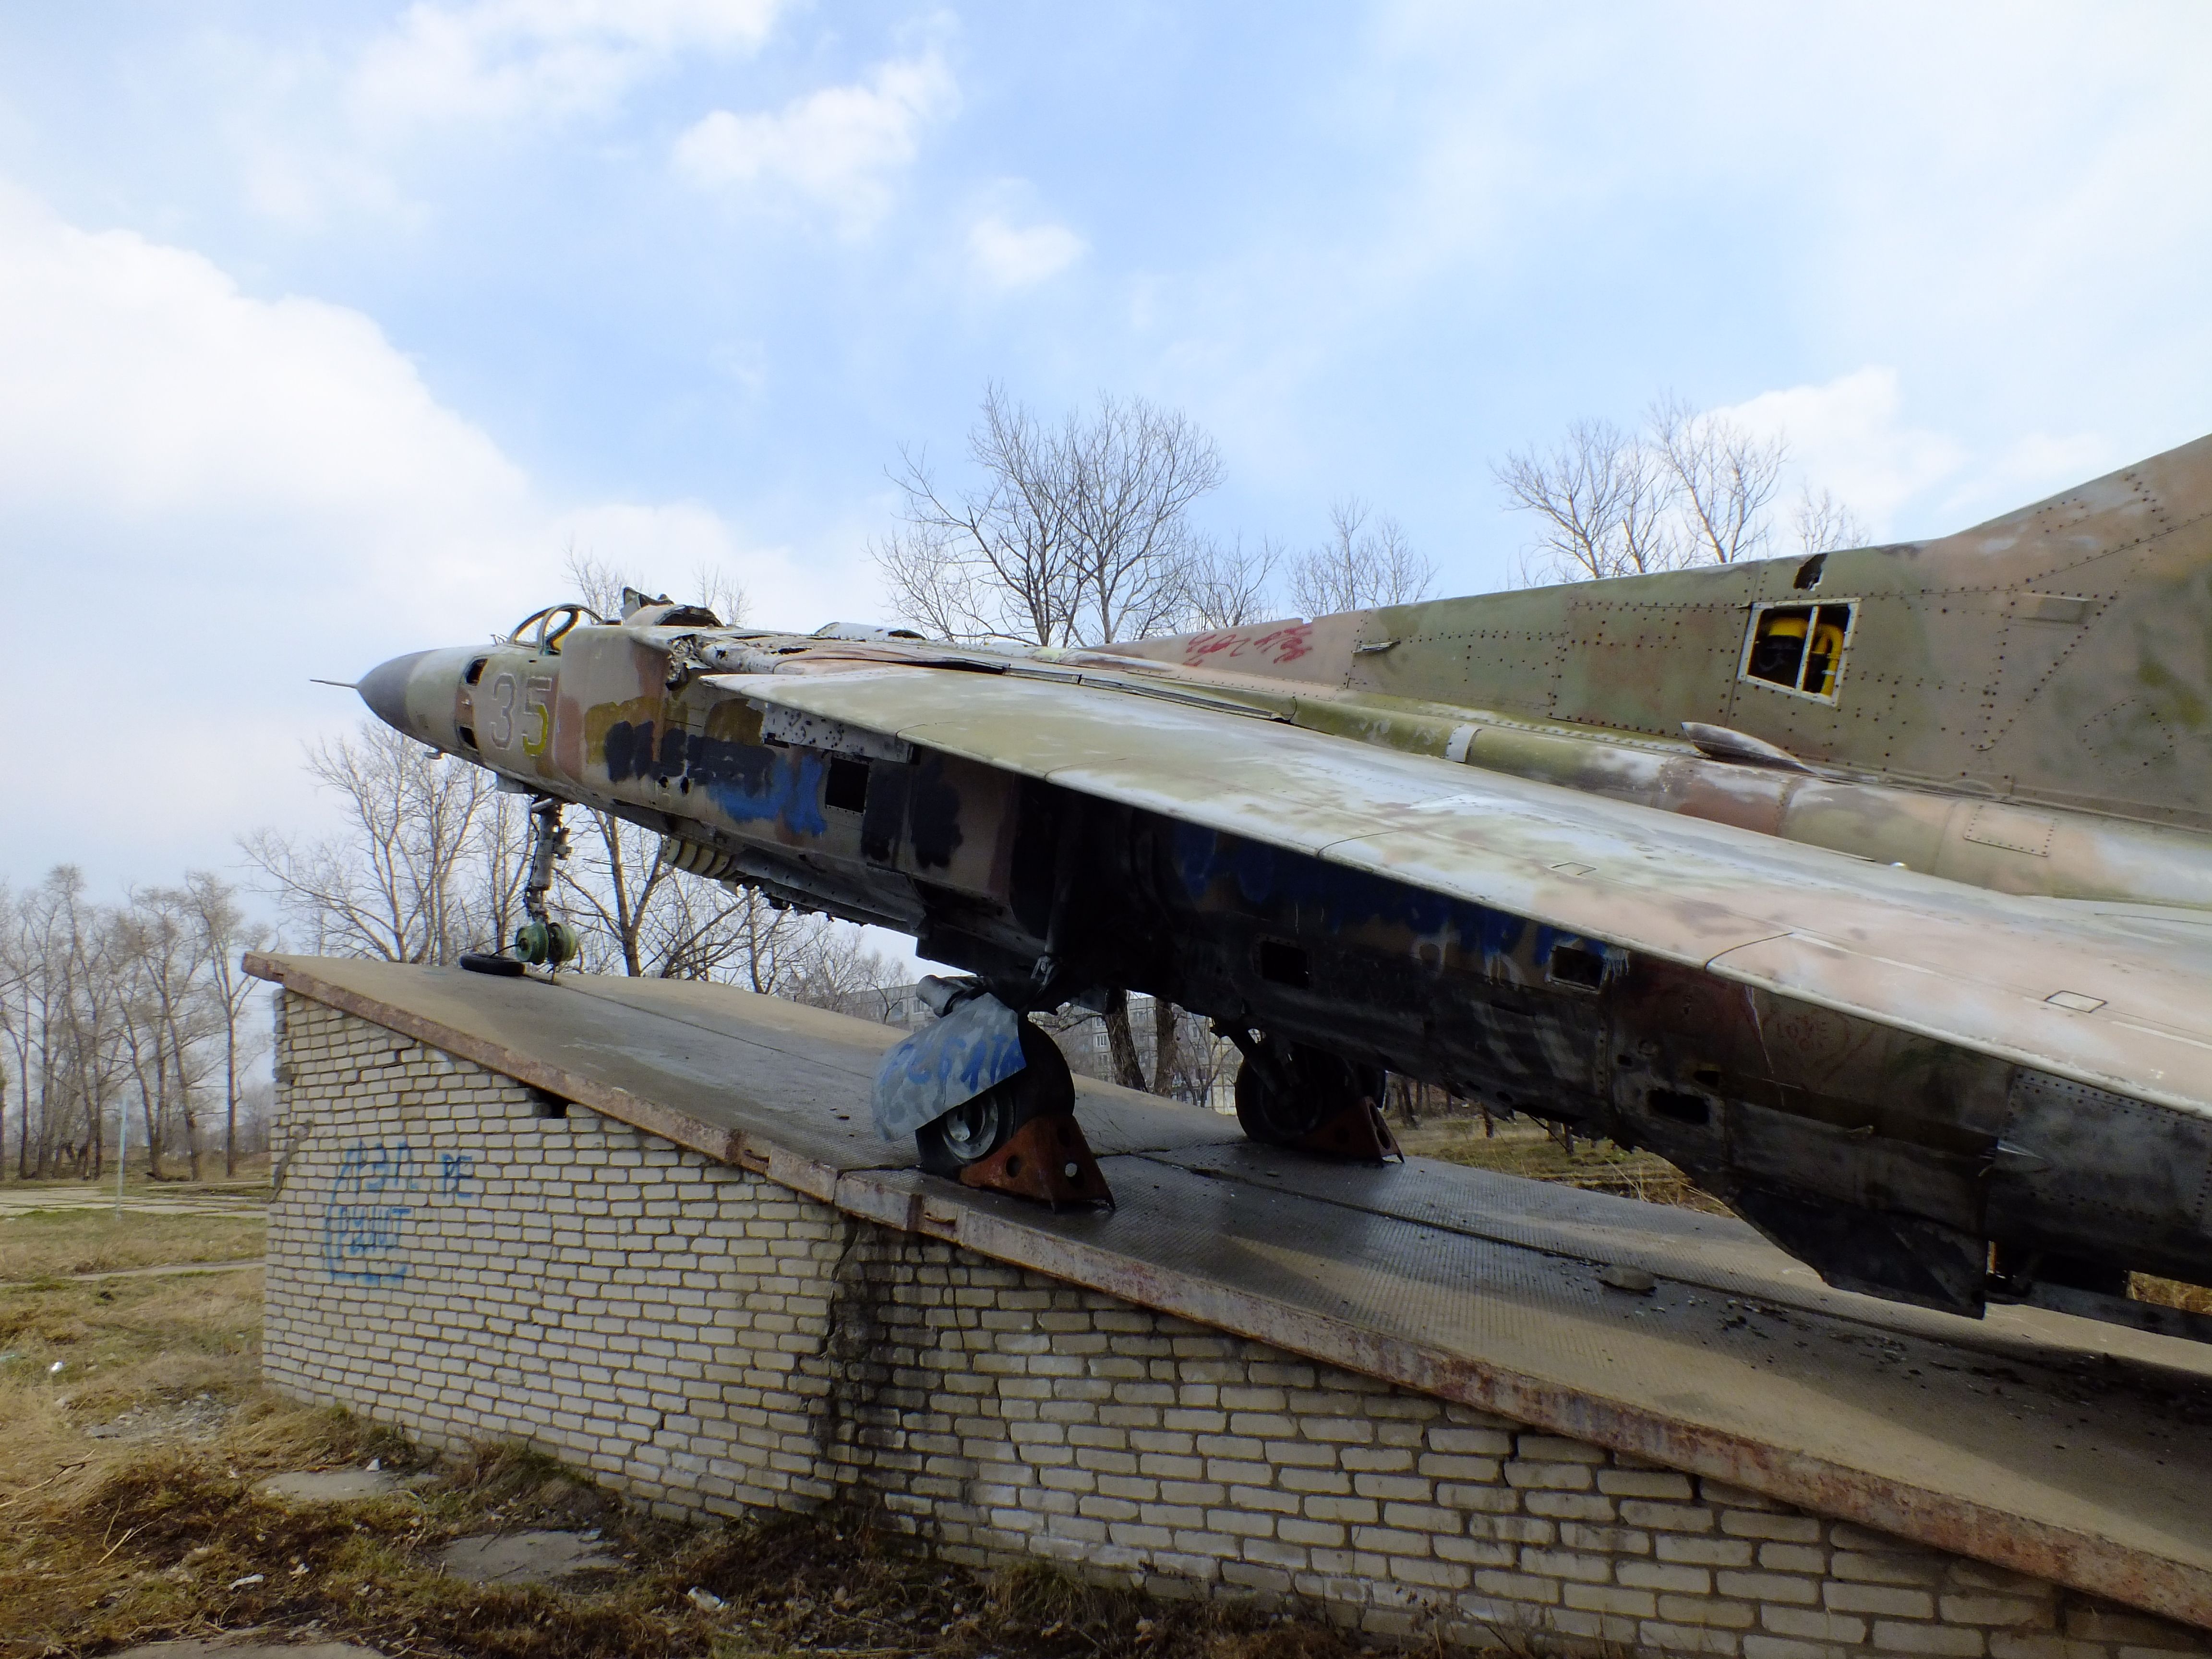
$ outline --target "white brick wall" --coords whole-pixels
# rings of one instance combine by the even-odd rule
[[[575,1106],[552,1118],[521,1085],[291,994],[282,1028],[279,1145],[297,1144],[271,1223],[265,1372],[293,1396],[347,1405],[438,1444],[483,1437],[526,1439],[673,1516],[869,1496],[947,1559],[978,1567],[1035,1554],[1174,1595],[1235,1594],[1305,1601],[1376,1636],[1495,1644],[1494,1629],[1516,1626],[1563,1642],[1764,1659],[1937,1655],[1968,1659],[2134,1659],[2212,1653],[2207,1636],[2014,1575],[1330,1367],[843,1215],[747,1171],[715,1165]]]

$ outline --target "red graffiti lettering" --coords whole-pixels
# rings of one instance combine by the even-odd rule
[[[1239,659],[1251,657],[1278,665],[1291,663],[1312,652],[1311,625],[1300,623],[1252,635],[1234,629],[1193,636],[1186,647],[1185,665],[1205,666],[1213,659]]]

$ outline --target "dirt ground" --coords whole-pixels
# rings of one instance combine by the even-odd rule
[[[258,1216],[99,1212],[11,1203],[0,1209],[0,1656],[101,1655],[134,1643],[254,1630],[264,1639],[355,1639],[390,1656],[556,1659],[836,1653],[840,1659],[1351,1659],[1358,1645],[1313,1620],[1267,1618],[1087,1588],[1042,1565],[984,1579],[931,1564],[860,1513],[692,1528],[652,1522],[547,1459],[510,1447],[434,1460],[391,1431],[279,1400],[259,1386],[260,1271],[62,1279],[91,1264],[208,1261],[258,1244]],[[474,1586],[441,1571],[434,1553],[454,1539],[552,1528],[597,1534],[620,1567],[545,1585]],[[368,1464],[405,1476],[392,1494],[343,1504],[289,1503],[256,1490],[275,1473]]]

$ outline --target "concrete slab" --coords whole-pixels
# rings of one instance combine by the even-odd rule
[[[88,1437],[131,1442],[171,1440],[201,1441],[215,1438],[236,1408],[203,1393],[189,1400],[153,1402],[131,1407],[109,1421],[87,1426],[83,1431]]]
[[[507,1534],[462,1538],[438,1552],[439,1566],[448,1574],[476,1583],[508,1585],[540,1583],[586,1572],[620,1571],[623,1565],[600,1540],[586,1534],[546,1530],[530,1530]]]
[[[2197,1345],[2023,1309],[1972,1322],[1831,1290],[1739,1222],[1416,1159],[1387,1170],[1340,1166],[1243,1144],[1224,1119],[1079,1079],[1079,1109],[1121,1204],[1115,1213],[1048,1211],[918,1174],[909,1148],[880,1142],[866,1122],[868,1079],[897,1031],[716,987],[564,976],[557,985],[379,963],[256,957],[248,965],[300,992],[866,1217],[1289,1350],[1949,1550],[2212,1626],[2212,1352]],[[1606,1289],[1607,1267],[1650,1274],[1649,1295]]]
[[[827,1203],[846,1172],[915,1168],[912,1142],[886,1143],[874,1133],[867,1103],[882,1053],[904,1032],[716,984],[564,975],[556,979],[495,977],[451,969],[328,958],[256,957],[274,977],[296,973],[319,1000],[428,1042],[721,1161],[753,1169]],[[1209,1111],[1174,1106],[1133,1091],[1080,1079],[1086,1136],[1097,1153],[1222,1144],[1239,1138],[1234,1124]]]
[[[399,1489],[399,1480],[393,1473],[381,1469],[342,1468],[283,1473],[263,1481],[257,1490],[265,1495],[301,1503],[331,1503],[356,1501],[386,1496]]]

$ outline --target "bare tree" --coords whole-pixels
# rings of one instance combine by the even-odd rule
[[[1180,626],[1191,613],[1191,568],[1207,553],[1188,524],[1190,507],[1219,483],[1221,467],[1214,441],[1184,416],[1136,398],[1102,397],[1089,418],[1072,412],[1051,428],[994,384],[988,386],[968,447],[977,479],[963,489],[939,482],[924,450],[904,450],[892,479],[903,495],[902,526],[872,548],[900,612],[925,630],[951,640],[998,639],[1042,646],[1097,645],[1142,638]]]
[[[1630,433],[1607,421],[1578,419],[1551,451],[1514,451],[1492,469],[1509,509],[1531,515],[1536,533],[1523,552],[1522,580],[1529,583],[1636,574],[1764,556],[1773,547],[1773,502],[1789,451],[1784,435],[1760,435],[1724,413],[1698,410],[1670,393],[1654,401],[1642,432]],[[1855,514],[1824,489],[1815,497],[1808,488],[1796,515],[1799,540],[1810,550],[1823,550],[1865,534]]]
[[[365,721],[353,737],[319,742],[308,750],[307,768],[319,785],[338,795],[345,822],[338,835],[307,843],[265,830],[241,838],[241,851],[265,875],[302,939],[317,950],[404,962],[451,963],[465,950],[495,946],[503,935],[501,921],[522,871],[511,842],[519,816],[501,811],[493,775],[473,765],[453,763],[386,726]]]
[[[776,994],[801,978],[812,958],[815,937],[823,924],[822,920],[763,894],[755,888],[739,889],[740,904],[730,919],[736,947],[732,952],[732,964],[750,988],[763,994]]]
[[[120,1103],[127,1069],[123,1042],[128,951],[112,911],[88,899],[83,876],[74,867],[62,865],[0,913],[0,1019],[13,1060],[18,1118],[18,1176],[42,1176],[64,1169],[95,1176],[104,1167],[106,1112]]]
[[[1194,545],[1187,515],[1196,501],[1219,486],[1221,466],[1215,441],[1186,416],[1135,398],[1119,400],[1101,394],[1096,414],[1086,425],[1067,417],[1060,444],[1070,490],[1077,573],[1074,635],[1090,645],[1140,639],[1181,627],[1187,611],[1186,577]]]
[[[1264,538],[1249,550],[1240,536],[1225,544],[1209,539],[1194,539],[1185,568],[1185,591],[1188,612],[1181,625],[1192,631],[1233,628],[1266,620],[1273,613],[1269,591],[1284,556],[1273,541]]]
[[[599,927],[584,930],[586,969],[649,977],[710,980],[747,969],[748,954],[757,944],[779,951],[792,933],[833,925],[793,911],[780,926],[764,931],[754,911],[763,902],[757,891],[690,874],[670,861],[670,843],[609,813],[592,811],[592,832],[560,870],[561,886],[570,913],[595,919]],[[592,942],[601,937],[611,943],[612,956],[605,959]]]
[[[629,571],[579,546],[572,540],[562,551],[562,571],[574,596],[603,617],[618,617],[624,588],[633,588],[642,593],[656,591],[637,573]],[[693,569],[686,602],[708,610],[726,625],[742,624],[750,611],[750,601],[742,586],[721,567],[702,563]]]
[[[13,1063],[13,1079],[0,1066],[0,1171],[4,1171],[7,1154],[6,1128],[11,1080],[18,1098],[21,1152],[27,1155],[31,1112],[30,1096],[35,1027],[32,1013],[33,975],[23,948],[22,903],[4,883],[0,883],[0,1040],[4,1042]]]
[[[665,839],[635,828],[610,812],[589,811],[593,830],[587,845],[558,867],[562,889],[571,907],[590,913],[613,945],[622,972],[631,976],[648,975],[646,929],[657,897],[676,887],[682,873],[666,860]],[[586,933],[586,967],[599,966],[589,961],[591,934]]]
[[[1604,578],[1673,568],[1678,562],[1677,544],[1668,519],[1671,492],[1664,460],[1644,441],[1605,420],[1578,420],[1570,424],[1565,439],[1548,453],[1532,449],[1513,452],[1492,469],[1512,510],[1528,513],[1537,522],[1528,568],[1537,580]]]
[[[62,1171],[94,1178],[105,1170],[109,1114],[119,1129],[134,1109],[143,1123],[148,1171],[160,1180],[171,1152],[182,1150],[195,1179],[205,1173],[204,1111],[222,1076],[227,1145],[236,1145],[241,1104],[252,1091],[240,1073],[258,1047],[239,1027],[251,983],[241,974],[236,952],[261,941],[264,932],[243,918],[228,886],[205,872],[193,872],[184,887],[137,889],[120,907],[91,902],[80,872],[58,866],[29,894],[0,896],[0,1030],[5,1031],[12,1107],[19,1121],[15,1155],[19,1176]]]
[[[781,993],[796,1001],[881,1023],[888,1019],[888,992],[894,982],[891,966],[879,952],[869,948],[864,934],[856,927],[819,927],[805,947],[796,951]]]
[[[969,457],[982,477],[977,487],[957,495],[942,488],[932,472],[927,449],[902,450],[900,468],[890,476],[905,499],[902,526],[872,548],[897,608],[908,618],[934,636],[954,640],[1001,639],[1044,645],[1073,643],[1078,606],[1078,558],[1065,462],[1031,412],[988,386],[980,420],[969,435]]]
[[[270,935],[266,926],[247,921],[237,904],[235,890],[210,872],[188,872],[184,891],[191,921],[197,933],[196,945],[207,980],[207,990],[221,1026],[224,1080],[225,1177],[235,1176],[241,1062],[252,1051],[252,1044],[241,1041],[241,1023],[256,981],[244,975],[240,959],[243,951],[260,949]]]
[[[47,878],[66,931],[62,965],[67,1067],[63,1078],[74,1132],[82,1135],[71,1150],[77,1173],[97,1176],[104,1169],[106,1110],[118,1094],[123,1066],[119,1035],[125,1024],[124,974],[130,948],[113,913],[85,899],[83,877],[72,866],[62,866]]]
[[[1653,403],[1648,419],[1652,445],[1674,480],[1677,503],[1692,548],[1684,562],[1724,564],[1761,556],[1770,536],[1767,514],[1788,450],[1780,437],[1762,438],[1722,413],[1696,411],[1676,394],[1669,393]]]
[[[1154,1091],[1196,1106],[1211,1107],[1226,1069],[1236,1063],[1236,1049],[1213,1036],[1206,1021],[1182,1010],[1172,1010],[1176,1024],[1173,1044],[1163,1064],[1156,1060]],[[1167,1004],[1155,1002],[1156,1029],[1158,1018],[1158,1010]]]
[[[204,1150],[199,1118],[200,1088],[212,1060],[206,1041],[216,1027],[202,997],[197,994],[205,961],[187,895],[172,889],[150,888],[132,892],[128,906],[115,920],[125,997],[120,1032],[146,1124],[150,1176],[161,1179],[161,1158],[175,1129],[181,1127],[191,1180],[202,1178]]]
[[[904,450],[892,479],[903,495],[902,526],[873,548],[898,610],[925,630],[951,640],[999,639],[1040,646],[1097,645],[1140,639],[1255,607],[1273,562],[1268,549],[1252,561],[1196,537],[1188,520],[1192,506],[1220,483],[1221,464],[1214,441],[1186,416],[1138,398],[1101,396],[1089,417],[1072,411],[1051,428],[991,383],[967,445],[976,479],[963,489],[939,482],[922,450]],[[1145,1087],[1124,999],[1116,994],[1105,1015],[1118,1082]]]
[[[1365,502],[1349,495],[1332,503],[1330,538],[1301,556],[1291,568],[1291,593],[1297,611],[1309,617],[1413,603],[1428,597],[1435,579],[1434,565],[1413,550],[1397,521],[1389,515],[1375,517]]]
[[[1869,527],[1857,514],[1824,488],[1816,496],[1808,484],[1802,487],[1800,498],[1792,515],[1801,552],[1808,555],[1868,545],[1872,538]]]

